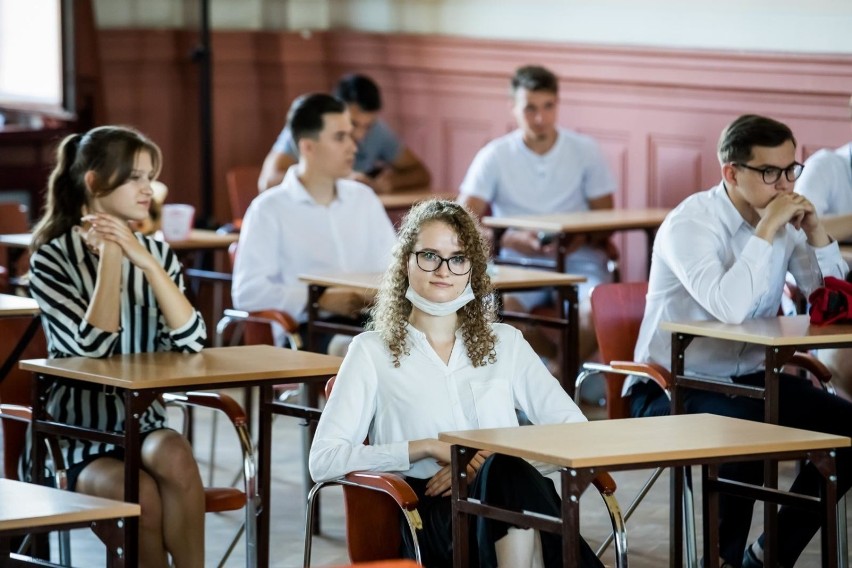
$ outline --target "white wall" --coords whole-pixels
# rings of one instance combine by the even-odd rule
[[[852,53],[852,1],[847,0],[329,0],[210,0],[212,26],[221,29],[283,29],[287,30],[345,28],[381,32],[434,33],[470,37],[666,47],[780,52]],[[199,10],[199,0],[94,0],[100,27],[183,27],[192,25]]]

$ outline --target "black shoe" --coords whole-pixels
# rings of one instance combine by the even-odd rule
[[[744,555],[742,563],[742,568],[764,568],[764,563],[756,557],[752,550],[751,544],[746,549]]]

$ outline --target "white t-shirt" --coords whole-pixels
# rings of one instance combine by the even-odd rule
[[[611,194],[615,191],[615,181],[597,144],[592,138],[566,129],[558,128],[555,145],[545,155],[539,155],[528,148],[523,140],[523,131],[517,130],[492,141],[479,151],[472,163],[461,185],[460,193],[477,197],[491,204],[492,214],[498,217],[518,215],[575,212],[589,210],[588,201]]]
[[[444,363],[431,347],[423,333],[409,325],[407,329],[410,354],[402,357],[398,368],[394,367],[390,352],[377,332],[365,332],[354,339],[339,371],[333,392],[325,407],[311,448],[309,464],[312,477],[317,481],[332,479],[353,471],[392,471],[419,478],[430,478],[442,468],[432,457],[409,464],[408,441],[437,437],[440,432],[484,428],[519,426],[515,408],[522,409],[534,424],[579,422],[587,420],[558,382],[550,373],[517,329],[508,325],[494,323],[492,327],[498,338],[496,363],[477,367],[471,365],[459,331],[448,364]],[[362,445],[367,436],[371,444]]]
[[[718,321],[737,324],[746,320],[777,316],[787,272],[791,273],[806,296],[822,284],[822,276],[844,277],[848,269],[840,254],[837,241],[818,249],[807,244],[805,233],[789,224],[778,232],[771,244],[755,235],[754,228],[745,221],[728,197],[724,185],[720,184],[712,189],[694,194],[686,199],[667,216],[655,237],[645,312],[634,354],[636,361],[656,363],[671,369],[671,333],[658,328],[662,321]],[[687,350],[686,373],[726,381],[764,368],[765,352],[763,346],[697,337]],[[624,394],[641,378],[631,377],[625,383]]]
[[[232,286],[232,295],[235,308],[251,311],[273,309],[284,311],[300,321],[306,321],[307,285],[297,279],[300,273],[326,274],[338,272],[382,272],[387,268],[396,239],[395,232],[380,200],[368,186],[349,180],[336,180],[336,198],[327,206],[316,203],[298,179],[296,165],[287,171],[281,184],[262,193],[253,200],[246,213],[241,230]]]
[[[809,199],[814,205],[819,216],[852,214],[852,142],[834,150],[826,149],[819,150],[807,159],[801,176],[795,186],[795,190]]]

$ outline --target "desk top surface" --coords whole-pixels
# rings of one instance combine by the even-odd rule
[[[750,456],[780,452],[846,447],[850,445],[850,438],[708,414],[684,415],[595,421],[580,423],[489,429],[440,433],[439,440],[567,467],[600,467],[648,464],[677,460],[697,460],[727,456]]]
[[[232,243],[238,241],[239,235],[230,233],[222,234],[212,230],[200,229],[193,229],[190,233],[189,238],[181,241],[169,241],[170,247],[176,250],[209,249],[226,248]],[[14,248],[29,248],[32,238],[32,233],[19,233],[15,234],[0,234],[0,245],[3,245]]]
[[[19,363],[22,369],[54,376],[131,389],[147,389],[158,388],[182,390],[187,387],[243,382],[250,383],[275,381],[280,383],[299,382],[312,377],[323,379],[337,372],[342,358],[304,351],[298,351],[266,345],[250,345],[202,349],[201,353],[191,354],[172,352],[139,353],[114,356],[100,359],[81,357],[24,360]]]
[[[139,516],[141,505],[106,499],[29,483],[0,478],[0,531],[40,527],[47,527],[69,523],[75,523],[134,516]]]
[[[429,188],[418,188],[395,191],[390,193],[377,194],[385,209],[394,209],[407,208],[421,201],[432,198],[453,200],[457,197],[457,193],[445,191],[435,191]]]
[[[560,273],[551,271],[525,268],[503,265],[493,267],[496,273],[491,276],[492,284],[496,290],[506,290],[530,287],[547,286],[555,286],[581,283],[587,281],[584,276]],[[315,284],[325,286],[343,286],[375,291],[379,289],[383,273],[339,273],[323,275],[300,274],[299,279],[309,284]]]
[[[670,211],[669,209],[653,208],[655,209],[619,209],[599,210],[571,213],[499,217],[483,217],[483,225],[494,228],[512,228],[540,230],[551,232],[576,233],[595,231],[607,231],[654,228],[658,227]]]
[[[852,342],[852,324],[834,324],[822,326],[811,325],[807,315],[752,319],[739,324],[727,324],[716,321],[678,322],[661,322],[660,327],[664,331],[677,332],[705,337],[738,341],[767,346],[801,346]]]
[[[38,304],[34,299],[7,294],[0,294],[0,317],[7,317],[28,316],[37,315],[40,311]]]

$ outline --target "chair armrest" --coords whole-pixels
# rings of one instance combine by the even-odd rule
[[[623,374],[637,375],[646,377],[656,382],[663,390],[668,390],[671,380],[671,376],[668,370],[660,365],[651,363],[641,363],[630,361],[612,361],[610,365],[613,371]]]
[[[822,383],[828,383],[832,377],[831,371],[819,360],[815,357],[807,353],[798,352],[793,355],[788,364],[798,367],[810,373],[814,376]]]
[[[614,479],[606,472],[599,472],[595,477],[592,482],[599,492],[604,495],[613,495],[617,489],[617,485]]]
[[[187,392],[182,394],[172,393],[166,393],[162,395],[166,402],[209,408],[223,412],[235,426],[240,427],[247,426],[247,418],[244,410],[241,405],[228,395],[224,393],[202,392]]]
[[[263,311],[249,312],[249,321],[266,321],[278,323],[283,328],[290,333],[294,333],[298,331],[299,325],[293,317],[289,313],[276,310],[261,310]]]
[[[352,472],[336,481],[344,485],[349,485],[382,492],[393,498],[400,507],[410,511],[416,509],[418,502],[417,496],[413,490],[402,477],[396,474],[385,472]]]

